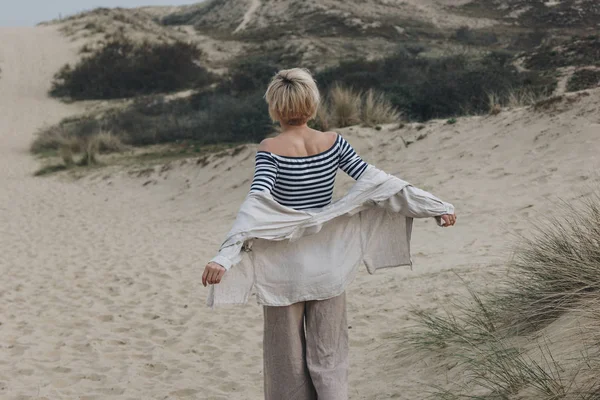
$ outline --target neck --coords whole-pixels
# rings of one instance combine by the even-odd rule
[[[280,122],[281,129],[281,133],[288,132],[299,131],[309,129],[308,125],[306,123],[302,125],[290,125]]]

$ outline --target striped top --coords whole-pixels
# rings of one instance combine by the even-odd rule
[[[293,157],[277,155],[266,151],[258,151],[256,155],[256,162],[254,178],[251,186],[250,193],[258,191],[269,191],[276,201],[285,206],[299,210],[313,208],[321,208],[331,203],[333,195],[333,188],[338,167],[356,180],[360,178],[368,165],[356,153],[352,147],[342,136],[338,135],[336,141],[328,150],[311,156],[299,157]]]

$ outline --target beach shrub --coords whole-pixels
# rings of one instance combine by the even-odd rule
[[[110,41],[106,45],[83,58],[74,66],[67,64],[55,75],[50,94],[57,97],[67,97],[75,100],[124,98],[154,93],[172,92],[184,89],[204,87],[214,81],[215,77],[197,62],[203,55],[196,45],[179,41],[172,43],[135,43],[125,38],[121,37]]]
[[[274,53],[271,57],[258,57],[242,59],[232,65],[227,75],[223,76],[213,87],[200,90],[188,97],[170,99],[163,95],[151,95],[139,96],[129,105],[121,109],[114,109],[99,115],[65,119],[57,126],[51,127],[40,133],[32,145],[32,152],[37,153],[50,149],[58,149],[60,142],[56,138],[64,136],[85,137],[109,130],[125,144],[140,146],[181,141],[193,141],[198,143],[245,142],[260,141],[274,130],[263,96],[267,85],[279,67]]]
[[[372,89],[384,93],[390,98],[391,104],[397,108],[409,119],[422,121],[434,118],[440,118],[471,114],[481,114],[489,111],[489,93],[495,93],[503,99],[516,89],[527,89],[537,94],[551,91],[557,82],[552,78],[546,77],[537,72],[519,72],[512,62],[513,58],[510,53],[500,52],[492,52],[482,57],[476,58],[463,55],[456,55],[439,58],[427,58],[405,52],[401,52],[384,59],[371,61],[342,62],[338,67],[328,69],[320,73],[316,77],[322,88],[327,90],[337,84],[351,86],[356,90],[366,91]]]
[[[120,148],[122,144],[139,146],[182,141],[192,141],[200,143],[239,142],[251,142],[260,141],[273,130],[272,124],[264,100],[253,95],[237,96],[214,92],[207,92],[187,98],[168,101],[164,96],[147,96],[137,99],[131,106],[106,112],[99,118],[91,116],[67,119],[62,122],[39,133],[31,147],[32,152],[37,153],[60,148],[66,138],[86,138],[93,136],[100,140],[98,152],[104,152],[112,148]]]
[[[600,69],[595,70],[589,69],[582,69],[575,72],[569,79],[567,85],[567,91],[572,92],[588,89],[594,88],[600,86]]]
[[[227,93],[234,95],[241,93],[246,94],[253,93],[262,97],[271,79],[280,68],[277,60],[277,56],[274,55],[270,57],[256,56],[246,57],[237,61],[229,68],[229,72],[226,77],[219,85],[218,92]]]
[[[558,44],[552,43],[542,46],[535,51],[525,56],[524,61],[525,67],[529,69],[546,70],[550,70],[563,67],[574,66],[600,66],[600,35],[596,34],[592,34],[584,37],[580,36],[572,36],[568,40]]]
[[[458,28],[453,36],[454,39],[459,42],[464,44],[476,46],[490,46],[495,44],[499,41],[496,33],[479,30],[474,30],[467,26],[463,26]]]

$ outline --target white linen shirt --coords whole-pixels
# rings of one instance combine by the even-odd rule
[[[266,191],[249,193],[242,204],[233,225],[217,254],[211,261],[220,264],[227,270],[220,284],[211,286],[207,301],[208,306],[213,307],[228,304],[245,304],[254,290],[259,304],[271,306],[283,306],[302,301],[327,299],[341,294],[356,275],[359,265],[363,262],[371,274],[382,268],[411,265],[410,242],[413,218],[436,217],[438,225],[442,224],[440,216],[454,213],[454,207],[427,192],[412,186],[407,182],[369,165],[365,172],[342,198],[320,209],[297,210],[280,204]]]

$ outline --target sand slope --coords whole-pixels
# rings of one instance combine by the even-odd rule
[[[203,266],[217,249],[250,185],[255,147],[250,145],[234,155],[211,157],[204,168],[193,160],[174,162],[151,171],[103,169],[75,182],[64,176],[42,179],[31,176],[38,164],[26,151],[35,129],[79,111],[77,106],[65,105],[45,97],[51,76],[63,63],[75,56],[75,47],[51,28],[0,29],[0,250],[0,399],[215,399],[225,400],[260,399],[262,394],[262,311],[256,304],[212,311],[203,306],[207,292],[199,283]],[[452,126],[436,120],[418,131],[413,124],[396,131],[392,125],[381,131],[350,127],[341,132],[368,161],[456,204],[460,224],[452,230],[438,229],[432,221],[417,221],[413,244],[415,270],[394,269],[370,277],[363,270],[349,290],[349,322],[351,328],[351,399],[424,399],[429,384],[445,385],[443,376],[434,375],[423,365],[395,358],[394,336],[411,323],[407,317],[410,304],[434,308],[444,304],[446,296],[463,291],[455,272],[478,286],[494,285],[494,277],[501,274],[514,233],[528,230],[528,219],[553,212],[558,197],[568,201],[589,193],[599,180],[600,91],[538,111],[522,109],[505,112],[495,117],[463,118]],[[352,183],[341,173],[336,197]]]

